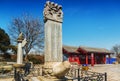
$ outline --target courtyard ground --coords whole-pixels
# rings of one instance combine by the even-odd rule
[[[115,64],[117,65],[113,64],[105,64],[101,65],[95,65],[94,67],[90,67],[90,69],[89,70],[94,72],[105,73],[106,71],[107,75],[107,81],[120,81],[120,64]],[[7,79],[0,79],[0,81],[13,81],[13,78],[9,78]],[[77,81],[76,79],[75,81]]]
[[[0,81],[14,81],[14,79],[12,78],[9,78],[5,79],[0,79]]]
[[[94,67],[90,67],[90,70],[94,72],[105,73],[106,71],[107,75],[107,81],[120,81],[120,64],[115,64],[117,65],[113,64],[105,64],[103,65],[95,65]]]

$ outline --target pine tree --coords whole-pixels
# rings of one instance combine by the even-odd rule
[[[0,29],[0,51],[4,53],[9,49],[10,41],[9,35],[1,28]]]

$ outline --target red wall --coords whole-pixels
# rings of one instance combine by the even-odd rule
[[[86,59],[84,54],[82,54],[81,58],[79,55],[73,54],[69,54],[69,60],[71,63],[74,62],[80,64],[86,64]],[[102,55],[97,55],[97,57],[93,57],[95,58],[93,59],[95,64],[105,64],[106,58],[104,54]],[[91,64],[91,55],[89,53],[88,58],[88,64]],[[82,58],[83,55],[84,58]],[[95,56],[96,56],[96,55],[95,55]]]

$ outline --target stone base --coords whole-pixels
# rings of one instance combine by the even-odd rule
[[[24,64],[13,64],[13,67],[17,68],[21,68],[24,67]]]
[[[45,76],[49,78],[49,77],[54,78],[61,78],[59,79],[64,78],[65,74],[70,70],[70,65],[69,61],[65,61],[63,62],[46,62],[43,67],[43,76]]]
[[[46,78],[44,76],[40,76],[37,78],[41,81],[71,81],[73,80],[69,80],[65,78],[63,79],[58,79]]]

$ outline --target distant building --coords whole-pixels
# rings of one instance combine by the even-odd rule
[[[85,47],[79,47],[67,46],[63,46],[63,60],[67,60],[71,62],[71,63],[84,64],[91,64],[93,66],[95,64],[106,64],[106,56],[109,57],[110,60],[110,54],[111,54],[113,53],[108,50],[103,48],[99,48]]]

